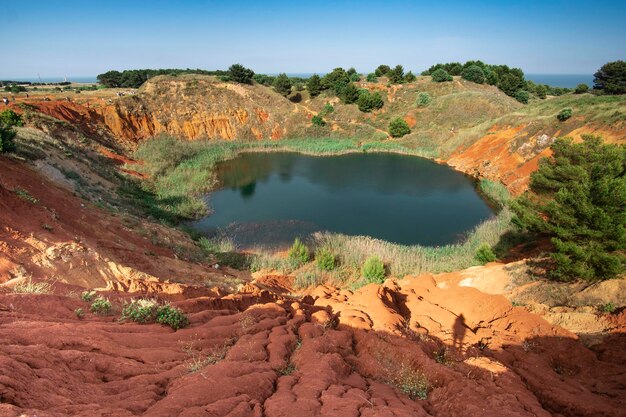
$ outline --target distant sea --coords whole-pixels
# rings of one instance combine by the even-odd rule
[[[29,82],[55,83],[61,82],[65,81],[65,77],[40,77],[0,77],[0,80],[20,81]],[[70,82],[81,83],[93,83],[97,82],[96,76],[68,76],[66,80]]]
[[[586,84],[591,88],[593,85],[593,75],[583,74],[525,74],[526,80],[531,80],[537,84],[546,84],[555,87],[573,88],[580,84]]]
[[[573,88],[582,83],[586,84],[591,87],[593,84],[593,75],[585,74],[525,74],[526,79],[531,80],[538,84],[545,84],[556,87]],[[17,81],[42,82],[47,83],[60,82],[64,81],[65,77],[3,77],[3,79],[9,79],[13,81]],[[95,76],[68,76],[67,81],[82,83],[94,83],[98,81]],[[313,75],[313,73],[290,73],[289,76],[307,78]],[[324,72],[317,75],[323,76]],[[276,74],[268,74],[271,75],[278,75]]]

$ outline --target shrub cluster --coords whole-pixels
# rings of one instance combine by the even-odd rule
[[[19,115],[10,109],[6,109],[0,113],[0,153],[15,151],[15,146],[14,139],[16,135],[16,131],[12,128],[15,126],[23,126],[23,121],[20,115]]]
[[[404,119],[400,118],[396,118],[390,122],[389,127],[389,133],[392,137],[396,138],[404,136],[410,133],[411,131],[407,123]]]
[[[170,327],[175,330],[182,328],[188,325],[189,321],[186,315],[180,310],[168,304],[164,305],[159,305],[155,300],[145,299],[134,300],[124,306],[120,320],[128,320],[143,324],[156,322]]]
[[[292,246],[289,250],[288,255],[289,259],[297,266],[303,265],[309,261],[310,255],[309,251],[306,245],[298,238],[296,238]]]
[[[369,112],[382,108],[384,104],[382,97],[379,92],[371,93],[366,90],[360,91],[360,94],[357,103],[359,110],[363,112]]]
[[[416,102],[417,106],[423,107],[428,105],[432,101],[432,97],[426,92],[420,92],[418,95],[417,100]]]
[[[573,110],[570,108],[564,108],[566,109],[562,109],[556,116],[559,121],[565,121],[569,119],[572,115],[573,114]]]
[[[438,82],[446,82],[451,81],[454,79],[453,78],[448,72],[441,68],[439,68],[432,72],[431,76],[433,81]]]
[[[382,261],[378,257],[374,256],[369,256],[371,257],[367,258],[362,267],[361,272],[362,276],[370,283],[383,283],[386,273],[384,265]]]

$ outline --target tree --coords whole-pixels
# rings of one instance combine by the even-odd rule
[[[370,111],[382,108],[384,104],[384,102],[380,93],[376,92],[372,94],[368,91],[362,91],[359,96],[357,102],[358,107],[360,111],[365,112],[370,112]]]
[[[401,118],[396,118],[390,122],[389,127],[389,133],[391,136],[396,138],[404,136],[410,133],[411,131],[409,127],[407,122]]]
[[[368,82],[371,82],[376,83],[378,81],[377,76],[373,73],[369,73],[366,78],[367,83]]]
[[[587,84],[581,83],[576,86],[574,93],[576,94],[580,94],[587,93],[589,89],[589,87]]]
[[[381,65],[375,69],[375,74],[378,77],[384,76],[392,69],[387,65]]]
[[[545,99],[547,95],[547,87],[544,85],[537,85],[534,90],[537,97],[541,99]]]
[[[594,89],[599,90],[607,94],[615,95],[620,94],[626,94],[626,62],[621,60],[604,64],[594,75]]]
[[[485,81],[485,76],[484,72],[480,66],[476,65],[471,65],[462,70],[461,77],[466,80],[479,84],[483,84]]]
[[[312,124],[318,126],[322,126],[326,125],[326,123],[323,118],[319,115],[314,115],[311,120]]]
[[[275,79],[273,85],[274,89],[283,96],[288,96],[291,91],[292,83],[288,76],[284,73],[280,73]]]
[[[530,96],[528,92],[528,91],[523,90],[519,90],[514,94],[514,98],[518,101],[524,104],[528,104],[528,103]]]
[[[311,97],[315,97],[319,95],[321,93],[322,87],[321,82],[321,78],[316,74],[312,76],[307,80],[306,87]]]
[[[526,88],[526,86],[523,74],[516,71],[511,70],[502,74],[499,78],[498,88],[506,94],[510,96],[514,96],[518,90],[522,90]]]
[[[338,93],[339,98],[346,104],[350,104],[354,103],[358,100],[360,93],[358,88],[352,83],[349,83],[343,87]]]
[[[19,126],[20,127],[24,125],[22,117],[11,109],[4,109],[0,114],[0,123],[7,127]]]
[[[404,70],[402,65],[398,65],[389,71],[386,74],[392,84],[400,84],[404,82]]]
[[[405,82],[410,83],[414,82],[416,80],[416,76],[410,71],[409,72],[405,74],[404,79]]]
[[[550,238],[553,246],[550,256],[553,264],[549,273],[551,277],[564,281],[571,281],[579,278],[592,281],[614,277],[623,272],[626,265],[626,151],[625,145],[604,144],[599,136],[583,135],[583,143],[575,143],[569,138],[557,139],[552,146],[553,157],[542,159],[537,171],[531,175],[530,187],[524,196],[514,202],[512,207],[516,214],[515,223],[524,229]]]
[[[441,67],[433,72],[432,72],[431,76],[433,81],[438,82],[443,82],[452,81],[453,79],[451,75],[443,69]]]
[[[432,101],[432,97],[426,92],[420,92],[417,97],[416,104],[421,107],[427,106]]]
[[[350,82],[350,78],[346,71],[342,68],[338,67],[331,72],[325,75],[322,79],[322,85],[324,89],[330,89],[335,93],[333,94],[339,95],[340,91]]]
[[[252,70],[245,67],[239,64],[234,64],[229,67],[228,74],[231,80],[239,83],[246,84],[252,84],[252,81],[255,74]]]

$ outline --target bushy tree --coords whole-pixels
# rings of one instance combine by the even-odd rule
[[[587,84],[581,83],[576,86],[574,93],[577,94],[581,94],[586,93],[589,91],[589,87]]]
[[[405,74],[404,79],[405,82],[410,83],[414,82],[415,81],[417,77],[410,71],[409,72]]]
[[[369,73],[366,78],[367,83],[368,82],[371,82],[376,83],[378,81],[377,76],[373,73]]]
[[[384,104],[382,97],[379,92],[371,93],[366,90],[360,93],[357,103],[359,110],[363,112],[368,112],[382,108]]]
[[[619,94],[626,94],[626,62],[621,60],[604,64],[594,75],[594,89],[599,90],[606,94],[616,95]]]
[[[319,95],[320,94],[322,89],[321,78],[316,74],[312,76],[307,80],[306,87],[311,97],[315,97]]]
[[[592,281],[614,277],[625,272],[626,262],[626,145],[604,144],[599,136],[584,135],[582,144],[567,138],[556,140],[552,146],[553,156],[540,162],[538,170],[531,175],[530,189],[524,196],[514,202],[513,208],[517,216],[514,222],[527,230],[550,237],[553,245],[551,256],[553,264],[549,276],[562,281],[581,279]]]
[[[338,95],[341,100],[346,104],[351,104],[356,103],[358,99],[360,94],[359,90],[353,83],[349,83],[343,87],[339,92],[338,90]]]
[[[231,80],[239,83],[246,84],[252,84],[252,81],[255,74],[252,70],[245,67],[239,64],[234,64],[229,67],[228,74]]]
[[[431,76],[433,81],[438,82],[445,82],[452,81],[453,77],[447,72],[444,69],[440,68],[432,72]]]
[[[506,94],[510,96],[514,96],[518,91],[526,88],[526,86],[523,74],[516,71],[512,71],[504,72],[499,78],[498,88]]]
[[[547,96],[547,89],[545,85],[537,85],[534,90],[535,93],[537,97],[541,99],[545,99]]]
[[[483,70],[480,66],[476,65],[471,65],[465,68],[464,68],[461,74],[461,77],[466,80],[479,84],[483,84],[485,81],[485,75]]]
[[[390,122],[389,127],[389,133],[391,136],[396,138],[404,136],[411,132],[410,128],[405,120],[401,118],[396,118]]]
[[[529,100],[530,96],[528,92],[528,91],[523,90],[519,90],[514,94],[514,98],[518,101],[524,104],[527,104]]]
[[[267,86],[272,86],[274,81],[275,77],[263,74],[256,74],[253,76],[253,80],[259,84]]]
[[[322,85],[324,89],[328,89],[332,90],[334,94],[339,95],[340,91],[350,82],[350,77],[344,69],[340,67],[338,67],[331,72],[325,75],[322,79]]]
[[[377,67],[375,71],[375,75],[378,77],[384,76],[392,69],[387,65],[381,65]]]
[[[288,252],[288,256],[291,261],[298,266],[299,266],[309,261],[310,255],[308,248],[299,238],[296,238],[292,246]]]
[[[275,79],[273,85],[274,89],[283,96],[288,96],[291,91],[292,83],[288,76],[284,73],[280,73]]]
[[[389,80],[392,84],[400,84],[404,82],[404,70],[402,65],[398,65],[386,73],[387,76]]]

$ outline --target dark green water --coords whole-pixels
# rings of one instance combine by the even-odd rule
[[[476,191],[474,182],[466,176],[447,167],[422,158],[391,154],[354,154],[326,157],[307,156],[295,153],[248,153],[218,164],[217,171],[220,187],[206,198],[213,211],[211,215],[192,224],[196,230],[212,235],[219,230],[231,236],[241,247],[250,247],[256,244],[279,247],[291,243],[296,236],[305,236],[316,230],[325,230],[351,235],[365,235],[402,244],[441,245],[460,240],[472,228],[492,215],[492,210]]]

